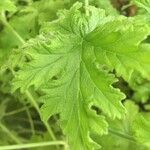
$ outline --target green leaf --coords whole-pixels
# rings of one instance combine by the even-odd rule
[[[106,15],[115,15],[115,16],[120,14],[117,12],[117,11],[113,6],[111,2],[111,0],[88,0],[90,5],[94,6],[98,8],[104,9],[106,13]],[[76,2],[77,0],[69,0],[72,4]],[[84,0],[78,0],[79,1],[84,3]]]
[[[26,54],[28,61],[24,63],[24,67],[20,71],[16,73],[16,77],[14,81],[13,88],[15,90],[19,88],[23,92],[33,86],[37,89],[39,89],[45,93],[44,100],[44,104],[41,109],[43,116],[43,120],[47,121],[53,114],[60,114],[60,123],[63,130],[67,136],[72,150],[92,150],[100,147],[90,136],[92,133],[100,135],[107,133],[107,123],[102,114],[112,118],[120,118],[124,115],[125,110],[120,101],[126,97],[117,89],[113,88],[112,84],[117,81],[114,75],[105,71],[103,66],[106,65],[110,68],[116,70],[118,74],[127,79],[129,78],[132,71],[135,70],[139,71],[144,76],[149,77],[150,71],[148,67],[150,63],[149,57],[150,53],[145,44],[139,45],[141,41],[143,41],[149,33],[149,29],[147,26],[135,21],[136,20],[124,17],[114,18],[106,17],[101,9],[96,9],[95,7],[89,6],[90,15],[86,16],[82,10],[82,6],[80,3],[76,3],[69,11],[65,10],[60,13],[59,19],[49,23],[42,29],[44,33],[35,39],[30,40],[23,48],[23,50]],[[103,112],[98,115],[93,108],[95,107]]]
[[[46,21],[50,21],[58,16],[56,14],[59,9],[62,9],[66,7],[68,7],[64,5],[67,4],[67,1],[57,0],[58,1],[41,0],[43,1],[38,1],[20,8],[18,5],[17,10],[18,10],[17,13],[14,15],[10,14],[7,16],[9,21],[9,23],[11,26],[19,35],[24,41],[28,40],[31,38],[35,37],[39,32],[40,26]],[[16,37],[10,28],[4,25],[2,29],[0,28],[1,29],[0,36],[0,66],[5,65],[3,64],[7,63],[8,56],[10,55],[13,48],[17,48],[22,45],[18,39],[18,37]],[[0,2],[0,9],[5,3],[7,7],[8,6],[7,1],[3,0],[1,1]],[[13,4],[13,2],[9,1],[9,2]],[[2,2],[3,4],[3,5],[1,4]]]
[[[70,11],[65,11],[57,21],[50,24],[49,29],[50,33],[38,37],[38,39],[32,40],[24,47],[27,55],[31,57],[31,62],[25,64],[23,70],[19,71],[15,80],[14,81],[14,90],[21,86],[21,90],[24,91],[32,85],[43,90],[46,95],[44,104],[42,108],[43,120],[47,120],[51,116],[58,113],[60,114],[60,123],[64,131],[67,136],[72,149],[84,149],[89,150],[100,147],[90,137],[91,132],[101,135],[102,134],[107,133],[107,124],[103,116],[97,114],[92,108],[92,106],[96,106],[101,109],[104,113],[113,118],[117,117],[120,118],[124,112],[124,109],[120,102],[125,96],[117,89],[115,89],[110,85],[116,81],[113,75],[110,75],[102,70],[100,70],[97,64],[93,49],[84,39],[84,36],[93,30],[97,26],[104,15],[103,11],[90,6],[91,16],[87,17],[80,12],[81,4],[77,3]]]
[[[134,71],[129,82],[129,85],[134,92],[132,98],[133,99],[138,102],[140,102],[144,104],[144,103],[148,102],[150,95],[150,81],[147,81],[149,80],[143,78],[139,73],[135,72]]]
[[[140,44],[149,34],[149,27],[133,20],[131,19],[119,18],[117,19],[108,21],[105,25],[101,25],[87,36],[86,39],[94,47],[97,59],[102,64],[106,64],[111,67],[109,68],[115,69],[118,75],[123,77],[124,79],[129,80],[133,71],[135,70],[139,72],[145,77],[149,79],[150,79],[150,70],[149,66],[150,62],[150,46],[147,44]]]
[[[108,135],[105,135],[100,138],[99,138],[96,136],[94,136],[94,138],[98,143],[102,145],[102,150],[126,150],[130,149],[141,150],[148,150],[148,148],[144,145],[136,141],[135,133],[134,124],[139,115],[140,115],[138,106],[132,101],[130,100],[126,100],[125,103],[125,107],[127,111],[127,112],[123,118],[124,119],[115,119],[117,120],[108,119],[109,125],[109,131]],[[137,128],[135,129],[140,130],[144,127],[140,126]],[[139,121],[140,123],[140,120]]]
[[[40,0],[42,1],[38,1],[34,3],[32,7],[38,12],[39,24],[43,24],[43,22],[48,21],[50,21],[57,18],[57,15],[56,15],[58,11],[67,7],[68,7],[69,3],[70,5],[70,0],[54,0],[56,1],[52,0]]]
[[[144,114],[139,114],[139,115],[136,119],[135,123],[134,124],[134,129],[136,138],[139,142],[140,143],[144,144],[145,145],[150,148],[150,139],[149,141],[150,133],[150,113],[142,113]]]
[[[10,0],[1,0],[0,3],[0,12],[5,11],[16,11],[16,7],[12,1]]]

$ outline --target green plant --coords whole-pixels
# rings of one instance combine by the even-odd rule
[[[150,51],[149,36],[150,32],[149,15],[149,3],[138,1],[129,1],[122,6],[121,12],[119,12],[114,8],[116,5],[114,1],[103,1],[87,0],[83,1],[67,0],[41,0],[37,1],[31,0],[6,0],[0,2],[0,60],[1,71],[0,74],[0,141],[0,149],[34,149],[55,150],[59,149],[84,150],[105,149],[103,150],[121,149],[125,150],[129,149],[146,150],[150,149],[150,109],[149,105],[150,85]],[[133,17],[127,17],[120,14],[123,10],[133,5],[139,6],[140,11]]]

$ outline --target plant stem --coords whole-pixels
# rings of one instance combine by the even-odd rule
[[[89,9],[88,11],[89,1],[87,0],[85,0],[85,12],[88,17],[89,15]]]
[[[22,112],[26,110],[26,107],[22,107],[24,108],[17,109],[10,112],[5,113],[4,116],[8,116],[17,114],[18,113]],[[31,106],[28,106],[29,109]]]
[[[5,12],[2,12],[1,16],[2,14],[2,21],[6,27],[10,29],[10,30],[14,35],[14,36],[18,38],[18,42],[19,40],[22,45],[23,43],[24,45],[25,41],[14,29],[7,21],[5,14]],[[25,93],[25,94],[29,99],[32,104],[35,108],[39,114],[41,118],[41,116],[40,109],[36,101],[36,99],[35,101],[31,93],[27,90]],[[43,122],[48,131],[50,135],[53,140],[56,140],[56,138],[52,130],[47,122]],[[13,70],[12,71],[12,72],[15,77],[15,74]]]
[[[62,141],[52,141],[50,142],[42,142],[36,143],[22,144],[15,145],[5,146],[0,146],[0,150],[13,150],[20,149],[18,150],[23,149],[31,148],[40,147],[48,146],[59,145],[65,145],[66,143]]]
[[[27,115],[29,119],[30,124],[33,136],[35,133],[34,128],[34,124],[29,110],[29,107],[26,107],[25,105],[25,107],[12,111],[4,114],[5,118],[7,116],[14,115],[21,112],[26,111]]]
[[[25,93],[28,98],[39,114],[41,118],[41,116],[40,109],[38,105],[29,91],[26,91]],[[56,138],[53,132],[48,123],[49,122],[44,122],[44,124],[48,131],[50,135],[53,140],[56,140]]]
[[[11,132],[10,131],[7,127],[0,122],[0,128],[6,133],[8,134],[6,135],[10,135],[9,136],[12,140],[18,144],[23,143]]]
[[[7,21],[5,14],[5,12],[3,12],[1,13],[2,19],[2,21],[5,26],[15,35],[20,42],[20,44],[24,44],[26,42],[24,40],[14,29]]]
[[[40,112],[40,109],[37,103],[34,99],[31,93],[27,90],[25,93],[25,94],[28,98],[33,106],[34,106],[37,111]],[[41,117],[41,116],[40,115],[40,117]]]
[[[24,106],[26,107],[26,111],[29,121],[32,133],[32,135],[35,135],[35,130],[34,125],[31,114],[28,107]]]

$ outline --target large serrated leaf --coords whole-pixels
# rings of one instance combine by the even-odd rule
[[[44,104],[41,109],[43,116],[43,120],[47,121],[53,114],[60,114],[60,123],[63,130],[67,136],[72,150],[91,150],[101,147],[89,136],[93,133],[101,135],[107,133],[107,122],[102,114],[98,114],[93,110],[93,106],[102,111],[102,113],[112,118],[121,118],[126,111],[120,101],[125,98],[123,93],[113,87],[112,84],[117,81],[114,75],[104,71],[103,65],[107,65],[108,68],[115,69],[117,73],[127,79],[129,77],[132,70],[136,70],[142,73],[143,76],[149,77],[148,61],[149,51],[142,50],[141,54],[139,48],[144,46],[139,44],[149,33],[149,28],[140,24],[136,25],[134,20],[125,18],[127,17],[115,18],[106,17],[103,11],[94,7],[89,6],[90,15],[86,16],[84,12],[82,12],[82,6],[80,3],[76,3],[69,11],[66,10],[61,13],[59,19],[49,23],[42,29],[44,33],[35,39],[30,40],[23,48],[30,62],[24,62],[24,66],[16,75],[13,86],[14,90],[20,88],[22,92],[26,91],[29,87],[33,86],[37,89],[41,90],[45,93],[44,100]],[[107,50],[109,54],[109,57],[104,56]],[[124,66],[119,62],[123,59]],[[141,62],[144,67],[139,66]],[[118,53],[121,58],[117,58]],[[135,55],[140,55],[137,59]],[[146,55],[141,55],[146,53]]]

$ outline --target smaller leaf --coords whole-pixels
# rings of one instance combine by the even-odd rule
[[[0,12],[3,11],[16,11],[17,8],[16,7],[14,3],[10,0],[1,0],[0,3]]]
[[[149,147],[150,149],[150,116],[149,116],[150,114],[149,113],[145,114],[147,113],[143,114],[139,114],[137,118],[136,119],[135,123],[134,124],[135,135],[137,140],[138,141],[143,144]]]

